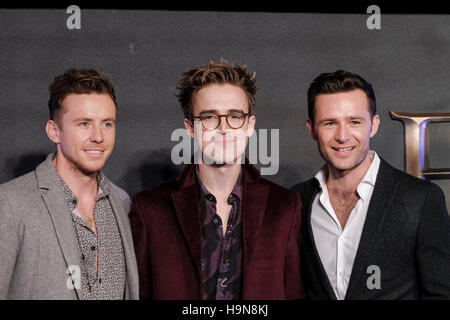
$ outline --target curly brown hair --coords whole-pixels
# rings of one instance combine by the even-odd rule
[[[205,65],[193,68],[183,74],[183,78],[178,83],[176,95],[186,118],[192,120],[193,112],[192,99],[195,93],[207,85],[216,83],[221,84],[230,84],[238,86],[245,92],[248,99],[249,111],[251,115],[255,105],[256,83],[256,73],[250,74],[247,70],[247,65],[233,64],[223,59],[219,63],[209,60]]]
[[[92,92],[108,94],[112,99],[117,108],[116,98],[115,96],[114,89],[108,77],[93,69],[88,69],[86,68],[76,69],[71,68],[66,70],[64,74],[56,76],[49,87],[50,96],[48,104],[49,108],[50,118],[52,120],[57,121],[62,108],[61,103],[67,95],[72,93],[77,94],[87,94]]]

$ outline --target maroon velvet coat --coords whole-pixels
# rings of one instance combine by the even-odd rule
[[[201,299],[203,287],[201,267],[201,227],[199,197],[199,188],[196,182],[195,165],[188,165],[178,177],[159,186],[142,191],[133,197],[133,207],[130,216],[139,274],[140,299],[166,299],[189,300]],[[280,299],[302,299],[304,295],[300,272],[300,258],[299,251],[301,202],[298,194],[260,177],[258,170],[251,165],[247,164],[242,166],[243,172],[242,226],[243,230],[242,267],[242,298],[247,300]]]

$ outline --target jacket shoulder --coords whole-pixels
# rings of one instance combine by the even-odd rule
[[[138,192],[133,196],[133,203],[147,203],[157,201],[159,201],[170,198],[172,193],[180,188],[175,178],[174,178],[155,186],[151,187]]]
[[[299,193],[302,199],[303,199],[302,195],[303,196],[311,191],[318,186],[318,184],[317,180],[313,177],[313,178],[297,184],[291,187],[291,191],[292,190]]]
[[[438,185],[427,180],[420,179],[416,177],[402,171],[392,166],[388,163],[385,160],[381,159],[380,168],[378,174],[383,176],[384,179],[389,179],[393,182],[397,182],[402,188],[406,189],[410,192],[415,193],[421,193],[428,192],[432,190],[439,190],[442,192],[441,188]]]
[[[0,185],[0,217],[1,223],[6,223],[6,221],[18,223],[26,217],[29,217],[31,211],[38,210],[39,206],[42,201],[37,182],[35,171],[33,171],[24,175],[20,176]]]
[[[24,195],[37,192],[38,188],[37,183],[36,173],[37,172],[33,171],[13,179],[4,183],[0,185],[0,196],[7,198],[23,196]]]
[[[289,189],[264,178],[260,177],[258,183],[264,185],[268,187],[269,197],[272,199],[280,199],[284,200],[291,199],[292,201],[296,201],[298,197],[298,196],[295,191]]]

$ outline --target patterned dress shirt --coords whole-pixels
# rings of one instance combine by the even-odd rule
[[[125,295],[126,269],[124,251],[118,225],[109,200],[109,196],[111,189],[110,185],[103,173],[99,172],[97,176],[98,188],[98,192],[94,212],[94,219],[97,232],[97,236],[79,212],[76,207],[78,201],[76,196],[63,180],[59,174],[58,174],[68,205],[78,240],[78,244],[81,264],[80,268],[81,272],[81,283],[82,295],[81,299],[90,300],[123,300]],[[98,271],[96,265],[96,259],[98,259]]]
[[[229,217],[225,234],[223,232],[222,221],[216,210],[216,198],[206,188],[201,182],[198,175],[198,166],[197,169],[197,179],[200,189],[200,202],[202,226],[202,259],[201,263],[203,278],[203,300],[236,300],[241,299],[242,281],[241,277],[242,261],[242,238],[241,209],[242,193],[241,174],[239,177],[228,199],[228,203],[232,206]]]

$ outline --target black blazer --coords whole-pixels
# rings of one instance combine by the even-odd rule
[[[414,177],[392,167],[381,158],[380,166],[352,271],[345,299],[450,299],[450,218],[447,213],[444,194],[437,185]],[[302,216],[302,242],[301,255],[304,289],[307,297],[311,299],[336,299],[335,295],[319,256],[314,241],[311,224],[311,209],[313,200],[320,189],[318,181],[314,178],[291,188],[299,193],[303,203]],[[367,282],[373,281],[373,271],[367,268],[372,265],[378,266],[380,271],[381,287],[369,289]]]

